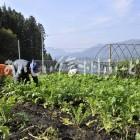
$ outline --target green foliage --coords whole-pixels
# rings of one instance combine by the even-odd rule
[[[25,85],[23,84],[15,84],[8,81],[6,85],[2,88],[1,95],[2,97],[6,97],[7,99],[14,98],[18,102],[27,102],[25,101],[32,102],[42,105],[46,108],[50,107],[53,108],[57,108],[71,116],[70,118],[62,118],[63,123],[69,125],[73,124],[79,126],[90,116],[94,117],[97,116],[98,123],[100,130],[104,129],[109,133],[113,131],[119,133],[126,138],[130,135],[128,131],[131,126],[135,127],[136,131],[139,131],[140,111],[140,80],[132,77],[131,78],[111,77],[100,77],[93,75],[87,75],[85,76],[78,74],[73,77],[69,77],[68,75],[64,74],[60,74],[56,74],[44,75],[40,76],[40,86],[36,87],[33,83]],[[89,124],[86,124],[91,126],[94,122],[92,119]],[[3,117],[6,121],[5,117]]]
[[[120,77],[124,78],[133,77],[131,76],[138,78],[140,77],[140,61],[138,58],[137,60],[125,61],[119,62],[118,65],[117,76]]]
[[[136,133],[135,140],[140,140],[140,133]]]
[[[5,126],[1,126],[0,124],[0,136],[2,133],[2,139],[7,140],[10,133],[9,132],[9,128]]]
[[[81,103],[79,106],[74,108],[73,106],[71,109],[71,113],[72,119],[74,123],[75,124],[79,126],[84,120],[85,119],[91,114],[89,109],[86,109],[84,104]]]
[[[8,98],[4,97],[0,99],[0,133],[2,134],[2,138],[5,139],[7,139],[10,133],[9,132],[9,128],[6,126],[5,125],[11,118],[10,111],[13,106],[15,103],[15,97],[12,96]]]
[[[6,121],[7,123],[10,118],[10,111],[12,107],[15,103],[15,97],[11,96],[12,97],[6,98],[4,97],[0,99],[0,124],[2,124],[2,125],[6,123]]]
[[[121,61],[123,62],[119,62],[118,65],[117,76],[121,77],[125,78],[123,77],[128,77],[129,75],[129,63],[131,62],[127,61]]]
[[[0,7],[0,50],[1,54],[0,59],[2,64],[5,60],[10,59],[14,60],[18,58],[17,44],[17,40],[20,40],[20,46],[21,54],[21,58],[29,60],[33,59],[40,60],[41,58],[41,47],[42,49],[41,40],[41,33],[44,41],[45,37],[45,32],[44,28],[42,24],[36,22],[36,19],[32,16],[28,17],[30,18],[25,18],[22,14],[11,9],[10,7],[6,8],[6,6],[2,6],[4,7]],[[44,47],[44,54],[46,54],[45,45]]]
[[[0,63],[4,63],[6,61],[4,60],[11,59],[16,59],[18,57],[17,44],[17,39],[15,34],[9,29],[1,28],[0,31],[0,53],[1,51],[0,59]]]

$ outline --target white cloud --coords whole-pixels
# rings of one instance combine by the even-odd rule
[[[134,0],[113,0],[113,4],[116,11],[119,16],[124,16],[131,10]]]

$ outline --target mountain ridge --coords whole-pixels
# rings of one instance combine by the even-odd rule
[[[49,49],[52,56],[53,57],[57,59],[64,56],[69,56],[79,58],[93,58],[91,59],[95,58],[95,57],[106,44],[98,44],[96,45],[95,45],[87,49],[86,49],[83,51],[78,52],[70,53],[67,52],[62,49],[55,49],[53,48]],[[109,44],[140,44],[140,39],[131,39],[123,41],[108,43]],[[106,54],[101,54],[104,55]],[[106,47],[105,49],[107,49]],[[106,55],[108,55],[107,53]]]

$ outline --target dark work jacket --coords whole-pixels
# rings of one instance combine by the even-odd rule
[[[38,84],[38,80],[37,75],[36,77],[33,71],[33,67],[32,69],[30,62],[26,60],[22,59],[18,59],[14,61],[13,64],[13,68],[12,68],[14,80],[17,81],[21,81],[21,80],[26,82],[29,81],[30,81],[29,74],[31,74],[33,79],[36,84]]]

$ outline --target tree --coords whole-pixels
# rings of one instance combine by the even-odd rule
[[[48,53],[47,52],[44,56],[44,60],[51,60],[52,61],[53,60],[50,54]]]
[[[25,19],[23,15],[21,13],[17,12],[16,11],[11,9],[10,7],[6,8],[5,4],[4,6],[0,8],[0,29],[3,28],[8,29],[6,30],[10,29],[12,33],[16,35],[16,39],[20,40],[20,44],[21,56],[22,59],[28,59],[26,60],[36,59],[40,60],[41,58],[42,47],[41,36],[42,34],[43,42],[43,51],[45,56],[46,52],[44,41],[46,36],[45,31],[45,30],[42,24],[36,22],[36,20],[33,16],[29,16],[31,17]],[[15,53],[17,49],[18,48],[16,48]],[[6,52],[2,52],[0,53],[4,53]],[[1,47],[1,42],[0,45]],[[14,46],[13,47],[14,49]]]
[[[15,34],[13,34],[13,32],[9,29],[2,28],[1,30],[0,28],[0,53],[1,51],[0,59],[0,63],[4,63],[6,59],[7,60],[9,59],[13,60],[18,58],[18,54],[17,43],[17,39]]]

